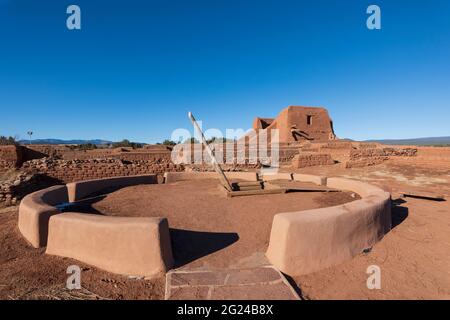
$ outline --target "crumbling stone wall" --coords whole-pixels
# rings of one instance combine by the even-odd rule
[[[301,168],[313,166],[326,165],[331,165],[335,163],[330,154],[319,153],[315,153],[301,152],[293,158],[292,163],[293,168]]]
[[[12,172],[9,178],[0,183],[0,206],[7,206],[14,205],[18,204],[21,199],[28,194],[39,190],[57,184],[54,180],[44,175],[26,172]]]
[[[358,149],[371,149],[379,147],[379,145],[375,143],[359,143],[358,145]]]
[[[3,173],[11,169],[13,169],[19,167],[22,163],[23,156],[22,149],[20,146],[11,145],[8,145],[4,146],[0,146],[0,173]]]
[[[23,145],[25,156],[26,161],[41,158],[47,157],[58,158],[63,158],[66,153],[70,153],[71,149],[66,145]]]
[[[247,145],[240,145],[236,143],[215,143],[210,145],[214,151],[216,159],[225,167],[230,168],[230,167],[239,168],[255,168],[255,161],[249,162],[250,154],[257,163],[266,163],[271,161],[272,150],[270,145],[264,151],[255,147]],[[206,167],[210,167],[211,160],[210,160],[204,147],[202,144],[186,144],[180,145],[175,150],[175,158],[177,162],[181,162],[185,164],[195,164],[196,159],[203,159]],[[295,155],[299,153],[299,146],[290,146],[286,144],[281,144],[279,145],[277,161],[281,164],[290,163]],[[226,163],[232,161],[227,158],[233,159],[234,163]],[[228,150],[231,150],[232,154],[228,155]],[[243,163],[242,159],[245,159],[245,163]]]
[[[168,152],[163,152],[165,153],[157,152],[125,152],[121,153],[118,155],[114,155],[113,158],[126,161],[144,161],[165,162],[170,162],[171,160],[171,155],[170,151]]]
[[[417,148],[401,148],[388,147],[384,148],[371,148],[363,149],[351,150],[350,155],[350,160],[346,164],[346,168],[350,168],[371,166],[383,163],[385,161],[390,159],[390,157],[410,157],[417,156]]]
[[[171,149],[165,146],[155,145],[147,146],[141,149],[123,148],[107,149],[109,148],[101,148],[89,150],[84,150],[74,149],[66,145],[25,145],[27,146],[22,146],[24,155],[23,157],[25,161],[47,157],[68,160],[84,160],[104,158],[113,158],[132,161],[135,160],[158,161],[159,159],[170,160]]]
[[[24,162],[21,168],[16,171],[13,170],[8,173],[8,178],[0,183],[0,206],[16,205],[25,195],[53,185],[64,184],[77,181],[106,178],[110,177],[149,174],[153,173],[162,175],[165,172],[173,172],[184,171],[184,165],[176,165],[166,160],[160,159],[156,160],[140,160],[128,161],[110,158],[109,159],[69,160],[50,158],[42,158]]]
[[[401,148],[387,147],[382,149],[385,155],[390,156],[410,157],[417,156],[418,149],[416,148]]]
[[[332,141],[328,142],[321,146],[321,149],[353,149],[353,145],[351,141],[347,141],[337,140],[336,141]]]
[[[327,141],[336,139],[331,118],[329,116],[328,111],[324,108],[296,106],[289,106],[281,111],[279,115],[275,119],[261,118],[256,118],[253,123],[253,128],[258,134],[263,130],[267,130],[268,137],[270,138],[270,129],[279,129],[279,141],[282,143],[286,143],[300,141]]]
[[[147,174],[155,173],[156,174],[162,174],[165,172],[175,172],[184,170],[183,165],[176,165],[168,161],[142,161],[138,160],[134,161],[126,161],[118,159],[100,159],[78,160],[68,160],[45,158],[29,161],[24,163],[22,169],[27,172],[33,172],[43,174],[63,183],[85,180],[105,178],[119,176],[125,176]]]

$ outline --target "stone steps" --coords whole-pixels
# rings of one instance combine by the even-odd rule
[[[166,278],[166,285],[165,300],[177,300],[181,299],[192,300],[300,300],[299,296],[281,272],[272,266],[253,267],[252,268],[211,270],[174,270],[167,273]]]

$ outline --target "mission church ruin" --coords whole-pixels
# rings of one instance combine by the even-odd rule
[[[256,117],[253,123],[253,128],[258,134],[264,129],[268,134],[273,129],[277,129],[279,133],[279,143],[286,143],[306,141],[324,141],[335,140],[336,136],[333,129],[333,122],[329,116],[328,112],[325,108],[317,107],[289,106],[281,111],[279,115],[275,118],[264,118]]]

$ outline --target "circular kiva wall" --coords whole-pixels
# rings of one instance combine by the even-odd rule
[[[19,229],[23,236],[35,247],[47,246],[46,253],[76,259],[113,273],[128,275],[148,276],[149,277],[164,273],[173,266],[173,261],[168,222],[166,218],[126,217],[115,217],[68,212],[62,213],[57,209],[57,204],[82,200],[88,196],[112,187],[117,188],[140,184],[153,184],[158,182],[155,174],[139,176],[119,177],[70,183],[65,186],[57,186],[42,190],[29,195],[22,200],[19,210]]]
[[[162,274],[173,267],[173,257],[169,231],[169,223],[165,217],[117,217],[69,212],[61,213],[57,204],[78,201],[102,191],[134,185],[158,183],[156,175],[143,175],[84,181],[44,189],[29,195],[22,200],[19,210],[19,231],[35,248],[47,246],[46,253],[76,259],[113,273],[151,277]],[[281,179],[315,183],[333,188],[351,191],[360,195],[361,199],[339,206],[295,212],[279,213],[274,216],[268,249],[266,254],[270,262],[282,271],[290,275],[298,275],[316,271],[349,259],[379,241],[391,228],[390,194],[378,188],[362,182],[340,178],[330,178],[308,175],[284,173],[259,177],[257,173],[245,172],[226,172],[227,178],[254,181],[259,179],[267,181]],[[213,178],[217,176],[215,172],[194,173],[180,172],[164,174],[166,183],[184,180]]]
[[[362,199],[337,206],[303,211],[282,213],[275,215],[272,226],[269,244],[266,254],[271,263],[286,274],[293,275],[302,275],[323,269],[343,262],[350,259],[364,250],[371,247],[383,237],[391,228],[391,194],[377,187],[351,179],[318,177],[310,175],[294,174],[293,179],[297,181],[307,181],[337,189],[352,191],[360,195]]]

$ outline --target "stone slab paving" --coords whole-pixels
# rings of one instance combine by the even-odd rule
[[[259,267],[243,269],[209,270],[174,270],[167,273],[166,278],[166,285],[165,300],[171,300],[185,299],[188,300],[295,300],[300,300],[298,295],[281,272],[272,266]]]

